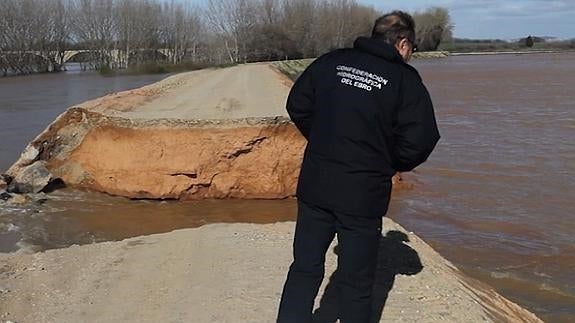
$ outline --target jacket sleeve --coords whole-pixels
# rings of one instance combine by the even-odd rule
[[[440,137],[435,118],[432,102],[429,94],[416,71],[408,71],[404,77],[402,84],[400,104],[397,109],[393,127],[394,139],[394,168],[401,172],[410,171],[427,160],[434,148]]]
[[[314,115],[315,89],[313,79],[313,74],[317,64],[317,59],[306,69],[293,85],[289,94],[286,107],[288,113],[291,119],[302,134],[308,140]]]

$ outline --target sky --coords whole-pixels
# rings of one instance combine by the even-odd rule
[[[575,0],[443,0],[359,0],[360,3],[372,5],[377,9],[384,11],[398,9],[412,12],[436,6],[448,8],[454,26],[454,36],[460,38],[495,39],[495,38],[511,40],[531,35],[536,36],[552,36],[564,39],[575,38]]]

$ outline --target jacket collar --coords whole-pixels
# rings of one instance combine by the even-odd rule
[[[403,63],[403,60],[396,49],[392,46],[380,40],[375,39],[366,37],[360,37],[355,40],[354,44],[354,48],[367,53],[383,58],[388,61],[399,62]]]

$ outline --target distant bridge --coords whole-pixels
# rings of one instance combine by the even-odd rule
[[[47,57],[45,52],[35,51],[0,51],[0,57],[8,55],[34,55],[49,62],[62,65],[81,56],[89,54],[101,55],[103,53],[98,50],[80,49],[78,50],[68,50],[63,52],[64,54],[60,56],[58,52],[51,52]],[[168,59],[170,55],[168,49],[136,49],[130,51],[130,56],[139,53],[153,53],[160,56],[165,59]],[[123,55],[124,51],[114,49],[105,53],[108,57],[111,63],[120,64],[126,61],[125,55]],[[58,61],[52,61],[55,57]]]

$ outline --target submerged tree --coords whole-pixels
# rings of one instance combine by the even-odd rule
[[[452,33],[454,26],[451,21],[447,8],[435,7],[422,12],[416,12],[414,15],[414,19],[416,23],[416,32],[418,49],[422,51],[430,51],[437,50],[441,42],[447,42],[452,40]]]
[[[525,40],[525,46],[530,48],[534,46],[534,40],[532,36],[530,34]]]

